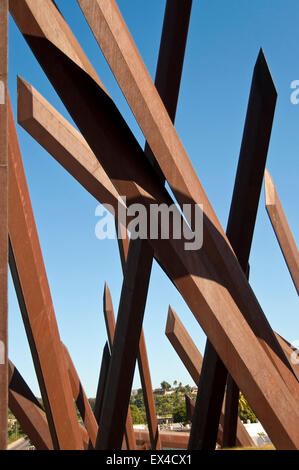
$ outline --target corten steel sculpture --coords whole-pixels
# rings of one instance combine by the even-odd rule
[[[3,0],[0,5],[0,449],[5,449],[7,441],[7,417],[8,395],[8,364],[7,341],[7,273],[8,251],[8,211],[7,207],[8,191],[8,146],[7,137],[8,129],[7,86],[8,60],[8,0]]]
[[[191,437],[160,433],[160,441],[162,446],[200,448],[215,447],[224,392],[228,372],[232,393],[227,388],[227,420],[222,423],[233,443],[237,431],[238,443],[245,444],[246,439],[236,415],[237,393],[241,389],[277,448],[299,449],[298,371],[289,363],[290,349],[288,343],[273,332],[246,279],[247,266],[273,118],[276,95],[262,52],[258,60],[252,85],[227,235],[223,230],[173,126],[180,82],[192,1],[167,0],[155,85],[153,84],[114,0],[77,0],[147,140],[144,152],[118,110],[55,4],[50,0],[10,0],[9,8],[20,30],[80,131],[75,130],[31,85],[20,79],[18,83],[18,121],[42,146],[100,202],[111,204],[115,211],[116,225],[120,224],[119,195],[127,196],[127,204],[142,202],[147,209],[154,203],[174,204],[163,184],[167,181],[182,209],[184,203],[203,204],[204,246],[196,252],[185,251],[184,240],[129,240],[125,227],[120,226],[126,238],[119,244],[124,276],[121,298],[114,332],[114,316],[106,301],[106,315],[110,348],[104,350],[94,416],[76,371],[60,340],[36,229],[11,110],[9,117],[9,208],[10,265],[43,399],[45,415],[33,398],[25,402],[22,396],[22,379],[18,378],[18,413],[30,423],[29,432],[34,435],[37,447],[62,449],[121,448],[125,432],[127,449],[150,442],[152,447],[159,447],[156,420],[142,324],[153,258],[155,258],[183,297],[208,337],[206,352],[202,368],[193,364],[190,370],[200,385],[200,395],[194,409]],[[135,364],[138,358],[149,423],[149,433],[133,432],[128,406]],[[0,21],[0,80],[2,71],[6,80],[7,30]],[[5,181],[6,106],[0,107],[1,131],[0,157]],[[7,385],[2,368],[0,372],[0,412],[7,412]],[[5,192],[8,188],[5,183],[1,188],[0,205],[5,210],[0,236],[7,240]],[[191,365],[189,354],[192,342],[185,349],[177,339],[185,365]],[[77,401],[86,429],[78,425],[73,398]],[[1,334],[7,335],[5,307],[1,311]],[[186,233],[191,240],[192,230],[176,209]],[[5,302],[6,270],[0,281],[0,291]],[[5,267],[5,244],[1,245],[0,261]],[[7,2],[2,2],[4,17],[7,12]],[[6,427],[0,424],[1,437]],[[120,211],[127,211],[122,202]]]
[[[272,225],[285,260],[297,292],[299,295],[299,252],[294,239],[280,201],[272,179],[267,169],[265,172],[265,186],[266,208]]]

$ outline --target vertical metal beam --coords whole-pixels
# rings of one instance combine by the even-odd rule
[[[62,347],[40,246],[32,208],[15,127],[11,106],[9,112],[9,232],[11,244],[10,251],[10,266],[31,351],[39,382],[43,400],[46,410],[54,447],[62,449],[83,449],[82,440],[78,430],[78,423]]]
[[[234,250],[242,269],[246,274],[248,264],[258,206],[274,116],[277,94],[271,75],[262,50],[260,50],[254,69],[238,165],[227,228],[227,236]],[[200,385],[204,399],[198,400],[195,423],[190,438],[190,448],[205,449],[214,449],[227,378],[227,371],[221,360],[208,340],[205,351],[203,371],[201,376]],[[238,398],[239,394],[236,386],[229,379],[226,410],[227,419],[225,420],[223,433],[225,441],[224,446],[234,446],[236,441],[237,420],[238,412]],[[194,430],[198,424],[198,431]],[[201,428],[197,422],[201,422]]]
[[[68,372],[74,398],[90,440],[93,447],[95,446],[98,429],[98,425],[93,412],[76,370],[68,350],[63,343],[63,349],[65,354],[65,358]]]
[[[7,421],[8,399],[8,321],[7,285],[8,255],[8,155],[8,118],[7,95],[8,54],[8,0],[3,0],[0,4],[0,450],[5,450],[7,443]]]
[[[37,450],[52,450],[53,446],[50,432],[45,413],[41,405],[34,395],[25,381],[11,361],[9,361],[9,407],[12,412],[19,422],[23,430],[28,436]]]
[[[298,294],[299,296],[299,252],[294,239],[286,217],[274,184],[269,172],[265,169],[265,186],[266,208],[268,214],[287,266]]]

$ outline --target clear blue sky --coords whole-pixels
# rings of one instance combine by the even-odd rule
[[[290,82],[299,79],[299,10],[297,0],[194,0],[190,29],[176,122],[177,131],[223,226],[226,227],[243,129],[253,68],[260,48],[263,47],[278,93],[278,99],[267,166],[273,178],[295,239],[299,238],[298,204],[299,148],[299,107],[290,103]],[[94,235],[97,202],[24,131],[18,125],[18,133],[39,235],[61,337],[68,347],[88,396],[95,396],[102,352],[106,339],[102,307],[103,288],[106,280],[111,290],[115,312],[117,311],[122,282],[122,274],[116,240],[100,241]],[[298,298],[266,213],[262,191],[250,261],[251,267],[250,282],[272,327],[290,341],[299,340]],[[154,388],[163,380],[194,384],[164,334],[169,303],[178,314],[203,354],[206,337],[183,300],[156,263],[153,268],[144,322],[144,328],[153,383]],[[165,0],[118,0],[118,4],[147,67],[154,78],[165,4]],[[58,0],[57,3],[99,75],[141,144],[144,139],[75,0]],[[70,119],[65,109],[12,20],[10,18],[9,87],[14,109],[16,112],[16,79],[17,73],[29,82],[66,117]],[[9,290],[9,355],[35,393],[40,396],[25,333],[11,280]],[[134,380],[133,388],[140,387],[138,372]]]

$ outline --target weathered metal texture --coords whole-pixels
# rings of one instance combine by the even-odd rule
[[[297,429],[298,414],[296,400],[298,384],[289,368],[289,363],[278,344],[260,308],[236,259],[221,232],[205,217],[206,224],[215,237],[220,252],[214,249],[208,252],[209,238],[205,235],[204,248],[196,252],[184,251],[183,240],[149,240],[161,265],[181,293],[208,336],[231,374],[250,402],[277,448],[299,448]],[[142,151],[112,102],[83,67],[79,66],[57,47],[58,29],[70,31],[64,23],[56,23],[55,14],[59,14],[55,8],[44,16],[36,3],[31,1],[29,11],[28,0],[12,1],[10,7],[15,20],[65,105],[120,194],[127,196],[129,203],[142,201],[147,209],[150,202],[172,204],[172,199],[156,180],[153,172],[144,159]],[[33,35],[37,18],[47,35],[47,41],[42,33]],[[223,256],[227,263],[228,269],[220,262]],[[194,183],[189,179],[190,188]],[[170,160],[169,167],[173,168]]]
[[[192,3],[190,0],[183,5],[179,0],[171,1],[167,1],[164,21],[156,77],[156,85],[173,121],[175,117],[186,43],[189,22]],[[151,380],[144,336],[143,330],[139,331],[136,328],[135,342],[139,342],[138,361],[139,370],[143,392],[150,438],[152,449],[162,449],[160,440]],[[144,273],[144,278],[148,281],[143,285],[143,289],[136,293],[138,297],[140,304],[145,306],[147,295],[153,257],[153,249],[145,242],[141,242],[143,246],[138,250],[128,249],[128,234],[119,241],[124,276],[135,278],[135,273],[129,273],[125,266],[132,264],[128,259],[130,252],[132,257],[139,253],[141,257],[131,265],[138,271],[147,265],[149,269],[148,273]],[[145,150],[148,160],[152,161],[153,165],[159,173],[156,163],[148,145],[146,144]],[[127,354],[134,351],[133,337],[127,347]],[[120,430],[118,441],[111,441],[110,446],[120,445]],[[124,408],[127,401],[129,403],[129,393],[126,398],[122,392]],[[132,240],[130,244],[139,244],[139,241]],[[122,315],[121,309],[118,315]],[[117,423],[121,427],[123,423]],[[144,311],[139,314],[143,316]],[[130,377],[129,373],[126,377]]]
[[[10,254],[10,265],[22,315],[46,411],[54,447],[62,449],[82,449],[82,441],[78,431],[78,423],[70,384],[67,372],[49,287],[35,223],[14,122],[11,105],[9,111],[9,124],[8,129],[9,143],[9,232],[11,245]]]
[[[201,354],[188,333],[178,316],[170,306],[169,308],[165,334],[169,340],[191,376],[196,384],[201,383],[201,378],[203,359]],[[252,446],[253,442],[248,433],[241,420],[237,419],[237,444],[240,446]],[[218,429],[216,430],[216,438],[212,437],[211,440],[211,446],[216,445],[216,441],[212,440],[223,435],[224,413],[224,408],[221,404],[218,421]],[[222,445],[222,442],[219,437],[217,442]],[[211,427],[208,432],[211,434]],[[213,348],[212,350],[215,355],[215,351]],[[208,376],[205,380],[209,380]]]
[[[187,395],[185,395],[185,400],[187,416],[187,419],[192,422],[193,417],[195,409],[195,402]],[[217,438],[217,443],[220,447],[222,445],[223,437],[223,429],[221,424],[219,424]]]
[[[190,14],[192,2],[190,0],[184,4],[176,0],[167,3],[165,18],[157,71],[157,86],[162,96],[169,107],[169,113],[174,119],[177,101],[187,34]],[[153,448],[160,448],[154,403],[145,347],[144,337],[142,332],[140,342],[140,349],[142,353],[138,355],[138,361],[140,368],[141,378],[145,392],[145,401],[148,417],[151,440]],[[35,108],[39,107],[40,114],[43,113],[43,121],[42,130],[44,131],[41,139],[40,126],[35,125],[35,131],[39,136],[39,140],[42,145],[55,155],[56,141],[53,147],[53,138],[49,137],[49,117],[51,117],[52,126],[51,133],[60,137],[60,141],[63,145],[59,149],[60,154],[65,152],[66,145],[69,141],[69,137],[62,143],[61,134],[57,132],[57,127],[53,121],[53,115],[58,114],[51,108],[51,114],[45,109],[41,110],[42,99],[40,95],[34,105]],[[34,107],[27,92],[27,95],[24,88],[23,99],[19,101],[19,121],[27,121],[26,110],[29,106]],[[26,88],[27,84],[20,82],[20,86]],[[68,131],[71,126],[66,124],[62,121]],[[127,243],[123,249],[125,257],[125,252],[128,248]],[[58,156],[57,160],[61,162],[66,161]],[[24,105],[23,101],[28,99],[28,103]],[[150,154],[149,147],[146,151]]]
[[[110,359],[111,355],[110,354],[108,343],[106,342],[103,352],[100,371],[98,384],[94,409],[94,413],[97,423],[99,423],[101,413],[102,409],[104,393],[106,384],[109,367]]]
[[[177,315],[171,307],[169,308],[165,332],[167,337],[183,363],[191,376],[196,385],[198,385],[200,378],[203,359],[201,354]]]
[[[247,271],[255,223],[260,195],[274,116],[277,94],[273,81],[262,50],[260,50],[255,66],[252,81],[242,141],[226,233],[243,271],[246,275]],[[202,434],[197,436],[201,444],[201,449],[215,448],[215,442],[210,440],[210,436],[216,436],[225,390],[226,381],[227,387],[225,409],[225,418],[223,428],[224,447],[233,447],[236,442],[239,391],[231,378],[227,378],[226,369],[219,357],[219,364],[211,344],[206,346],[206,355],[203,362],[208,361],[210,356],[215,369],[208,365],[202,369],[208,374],[209,379],[202,375],[200,384],[204,397],[212,402],[198,401],[199,411],[195,413],[198,421],[205,422],[208,427],[214,429],[208,432],[202,427]],[[215,402],[212,389],[216,388],[219,395],[219,402]],[[196,445],[191,433],[192,442]]]
[[[115,319],[114,312],[111,295],[108,285],[105,283],[103,302],[103,307],[104,315],[106,326],[107,333],[111,354],[112,355],[115,332]],[[130,407],[127,405],[127,414],[125,420],[125,430],[122,432],[122,436],[125,435],[125,440],[127,449],[132,450],[136,450],[136,443],[134,434],[133,423],[131,415]],[[105,397],[107,386],[111,362],[111,355],[109,361],[109,366],[106,374],[105,381],[105,385],[104,389],[102,393],[101,402],[101,413],[103,412],[105,405]],[[100,425],[101,414],[99,415],[99,427]],[[120,445],[121,446],[123,442],[123,436]],[[105,363],[108,363],[107,358]],[[101,432],[100,427],[98,432]]]
[[[64,344],[63,346],[67,367],[68,372],[73,394],[74,399],[81,416],[86,429],[90,440],[93,447],[95,446],[98,429],[98,425],[94,414],[92,410],[89,402],[85,392],[81,383],[74,365],[68,350]]]
[[[146,253],[142,252],[142,248],[148,249],[148,245],[144,245],[140,239],[139,239],[130,244],[125,277],[123,283],[119,308],[112,348],[110,365],[105,390],[102,413],[100,418],[98,435],[96,449],[121,449],[122,442],[130,396],[142,325],[144,308],[145,308],[145,299],[139,297],[139,293],[149,281],[148,273],[150,272],[148,264],[152,259],[146,258]],[[139,257],[143,258],[143,266],[139,262]]]
[[[52,106],[29,84],[18,76],[18,121],[55,159],[99,201],[103,204],[109,204],[113,209],[117,217],[119,206],[125,211],[125,207],[119,197],[118,193],[101,165],[80,133]],[[39,118],[34,119],[35,115]]]
[[[240,273],[240,267],[231,249],[229,242],[205,193],[173,126],[161,99],[141,58],[117,6],[114,0],[105,1],[101,0],[78,0],[82,10],[137,120],[154,154],[157,161],[177,199],[180,206],[187,202],[199,203],[203,204],[205,245],[203,251],[209,255],[209,260],[218,265],[219,282],[226,282],[230,293],[238,305],[242,307],[242,312],[251,326],[257,328],[257,337],[263,337],[263,346],[293,392],[297,395],[298,391],[297,381],[290,377],[290,367],[273,333],[261,311],[249,287],[248,283]],[[258,309],[259,314],[252,316],[251,301],[253,310]]]
[[[299,294],[299,252],[294,239],[286,217],[274,184],[269,172],[265,169],[265,188],[266,208],[273,228],[292,279],[298,294]]]
[[[152,385],[149,365],[143,328],[140,335],[138,356],[137,358],[138,366],[142,388],[149,432],[151,445],[151,449],[161,450],[162,448],[159,436],[159,430],[158,426]],[[128,254],[130,240],[129,235],[126,229],[116,222],[116,228],[120,230],[122,234],[122,238],[118,239],[119,249],[123,273],[125,276],[125,271]]]
[[[160,436],[163,448],[167,449],[187,449],[189,436],[189,433],[181,432],[161,431]],[[137,445],[150,444],[150,439],[148,431],[140,430],[135,430],[135,436]]]
[[[239,406],[239,389],[238,387],[230,375],[228,374],[226,385],[225,402],[224,420],[223,429],[223,436],[222,447],[234,447],[237,443],[236,434],[237,436],[237,425]]]
[[[139,348],[138,355],[137,359],[140,377],[142,387],[148,427],[150,438],[151,449],[162,450],[162,444],[160,439],[159,430],[157,419],[156,409],[154,400],[153,391],[146,347],[145,339],[143,331],[141,331],[139,344]]]
[[[34,395],[25,381],[11,361],[9,361],[9,408],[17,419],[23,430],[28,436],[37,450],[52,450],[53,448],[51,436],[45,413],[41,405]]]
[[[8,58],[8,0],[2,0],[0,6],[0,450],[5,450],[7,443],[8,377],[8,358],[7,343],[8,335],[7,331],[8,327],[7,281],[8,251],[8,182],[8,129],[7,90]]]

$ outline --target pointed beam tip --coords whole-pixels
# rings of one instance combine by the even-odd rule
[[[278,94],[270,68],[266,59],[264,51],[262,47],[261,47],[258,54],[255,64],[254,70],[254,74],[260,77],[262,81],[261,82],[261,86],[263,87],[265,94],[270,97],[275,103]]]

